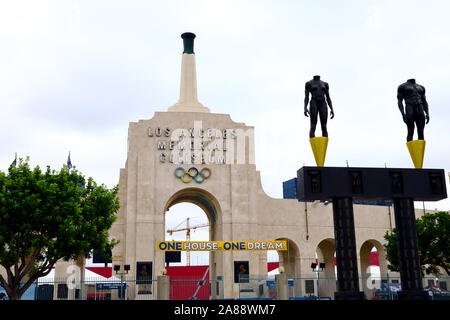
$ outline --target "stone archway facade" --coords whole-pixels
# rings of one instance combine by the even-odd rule
[[[199,205],[207,214],[212,224],[210,240],[223,241],[288,239],[293,250],[294,262],[290,261],[288,268],[293,277],[313,277],[310,263],[315,261],[318,247],[325,257],[333,247],[334,232],[332,206],[321,202],[299,202],[295,199],[274,199],[267,195],[262,188],[260,174],[255,165],[254,134],[253,127],[232,120],[230,115],[211,113],[209,109],[198,102],[195,63],[195,53],[183,53],[180,93],[180,101],[165,112],[156,112],[151,119],[129,123],[127,160],[124,168],[120,169],[119,194],[121,205],[116,221],[110,231],[110,236],[121,241],[113,250],[113,264],[129,264],[131,268],[129,278],[136,278],[136,263],[143,261],[152,262],[154,280],[164,269],[164,253],[156,250],[156,243],[165,239],[165,212],[175,203],[186,201]],[[224,285],[224,298],[237,298],[233,269],[234,261],[249,261],[250,276],[259,276],[267,274],[267,256],[265,252],[230,251],[210,253],[211,278],[222,277]],[[375,241],[378,245],[384,243],[384,233],[393,228],[394,220],[389,207],[372,205],[354,205],[355,235],[358,249],[368,240]],[[131,285],[129,296],[132,300],[136,296],[136,288]],[[186,174],[191,167],[192,177]],[[281,263],[287,260],[283,255]],[[205,168],[203,176],[199,174]]]
[[[164,254],[156,250],[156,242],[165,239],[164,214],[170,206],[179,201],[187,201],[195,203],[204,209],[213,225],[210,239],[218,241],[288,239],[293,249],[292,254],[280,259],[292,276],[313,275],[310,266],[315,259],[316,248],[322,240],[334,238],[332,207],[323,203],[301,203],[294,199],[275,199],[268,196],[262,188],[260,175],[255,166],[254,134],[253,127],[234,121],[226,114],[215,114],[198,102],[194,53],[182,53],[182,70],[179,101],[166,112],[156,112],[153,118],[130,123],[128,134],[128,153],[125,168],[121,169],[119,183],[121,206],[118,218],[111,231],[111,236],[121,241],[113,252],[113,264],[131,264],[131,278],[138,261],[152,261],[154,278],[164,269]],[[221,276],[224,281],[224,298],[236,298],[233,270],[234,261],[249,261],[250,276],[259,276],[267,273],[267,257],[265,253],[236,251],[232,252],[216,252],[210,256],[211,278]],[[370,239],[377,239],[381,244],[385,232],[392,223],[385,207],[355,205],[355,221],[357,241],[364,242],[370,233]],[[196,179],[186,173],[190,168],[193,176],[197,174]],[[203,171],[203,176],[196,172]]]
[[[164,264],[164,253],[156,250],[156,242],[165,239],[164,214],[171,205],[183,201],[193,202],[204,209],[213,225],[211,240],[271,240],[279,238],[288,238],[300,244],[301,230],[304,223],[302,216],[291,213],[300,212],[300,204],[294,200],[273,199],[266,195],[261,186],[259,173],[251,162],[252,153],[253,135],[248,135],[245,151],[244,163],[238,163],[238,142],[239,128],[243,133],[251,132],[252,128],[233,122],[229,116],[221,114],[181,112],[156,113],[153,119],[130,124],[129,135],[128,157],[125,168],[121,170],[119,185],[119,196],[121,200],[121,207],[117,220],[111,230],[111,236],[119,240],[119,244],[113,251],[114,264],[129,264],[133,267],[129,277],[134,278],[133,269],[138,261],[153,261],[153,276],[161,274]],[[161,154],[168,158],[170,149],[157,148],[159,144],[170,141],[149,136],[149,128],[165,130],[184,128],[188,130],[201,121],[205,132],[212,127],[222,130],[236,131],[236,138],[231,141],[235,143],[236,163],[201,163],[183,164],[161,160]],[[247,252],[217,252],[211,255],[211,276],[222,276],[224,280],[224,292],[225,298],[233,296],[234,289],[233,261],[249,260],[250,275],[262,275],[267,273],[267,260],[264,252],[248,254]],[[175,175],[175,170],[182,166],[186,171],[193,166],[199,170],[207,168],[212,172],[209,178],[200,183],[193,180],[185,183]]]
[[[359,273],[361,280],[361,289],[365,292],[366,296],[371,296],[373,288],[380,286],[381,280],[386,280],[387,282],[386,275],[388,272],[387,266],[387,262],[385,256],[385,251],[382,244],[378,240],[372,239],[368,239],[360,246],[359,253],[359,261],[360,269]],[[370,256],[371,250],[375,247],[378,254],[379,265],[380,271],[380,278],[373,278],[370,271]]]
[[[325,263],[325,267],[321,273],[320,276],[322,279],[320,283],[320,291],[322,296],[333,296],[336,289],[336,285],[335,262],[334,264],[335,256],[335,244],[333,238],[329,238],[321,241],[318,245],[316,251],[318,263]]]

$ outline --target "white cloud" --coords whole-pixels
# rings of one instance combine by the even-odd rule
[[[325,164],[343,166],[347,159],[352,166],[412,166],[405,145],[406,130],[397,107],[396,90],[398,85],[412,76],[426,86],[432,120],[425,130],[427,142],[425,165],[450,171],[449,131],[447,127],[450,119],[448,86],[450,75],[448,60],[450,23],[446,16],[450,8],[446,1],[434,1],[433,6],[419,1],[371,2],[350,1],[346,6],[334,1],[315,3],[256,1],[78,1],[0,1],[0,147],[0,168],[7,169],[17,151],[20,156],[30,155],[33,164],[59,168],[71,150],[74,164],[84,173],[109,186],[118,183],[119,169],[125,165],[128,122],[152,118],[154,111],[164,111],[178,100],[182,45],[180,34],[188,30],[197,34],[196,44],[199,100],[213,112],[230,114],[233,120],[255,126],[256,150],[256,166],[261,172],[263,186],[269,195],[282,197],[282,181],[291,178],[302,164],[314,164],[308,141],[309,120],[303,116],[304,83],[318,73],[329,85],[336,116],[329,124],[330,142]],[[450,201],[426,204],[448,210]]]
[[[379,7],[374,5],[370,5],[367,9],[367,18],[366,22],[367,26],[369,29],[373,29],[375,30],[380,28],[381,24],[381,11]]]

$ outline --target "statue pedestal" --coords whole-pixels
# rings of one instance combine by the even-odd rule
[[[425,140],[413,140],[407,142],[407,147],[409,151],[411,158],[416,169],[421,169],[423,165],[424,154],[426,142]]]
[[[424,300],[426,293],[423,289],[417,239],[415,220],[414,201],[437,201],[447,198],[445,179],[445,173],[443,169],[366,168],[350,167],[303,167],[297,171],[297,200],[333,200],[333,211],[335,238],[337,276],[338,280],[337,287],[338,291],[335,295],[336,300],[358,300],[365,296],[359,290],[359,285],[354,216],[352,200],[388,200],[394,202],[395,223],[397,232],[398,256],[402,290],[399,294],[399,300],[405,299],[412,300]]]
[[[311,146],[317,166],[322,167],[324,166],[325,158],[327,149],[328,141],[328,137],[312,137],[314,138],[310,138],[310,142]]]

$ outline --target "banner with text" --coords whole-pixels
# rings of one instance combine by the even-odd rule
[[[277,250],[288,250],[286,240],[268,240],[266,241],[161,241],[157,242],[157,250],[160,251],[254,251]]]

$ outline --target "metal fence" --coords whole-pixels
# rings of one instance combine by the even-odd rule
[[[75,281],[69,278],[59,279],[52,279],[41,278],[32,285],[22,297],[22,300],[157,300],[157,279],[149,280],[138,280],[125,277],[121,279],[113,278],[109,279],[103,278],[86,278],[82,281]],[[224,297],[224,282],[220,276],[217,280],[180,277],[174,277],[170,279],[170,300],[195,300],[233,298],[237,299],[268,300],[277,298],[277,286],[275,276],[264,275],[239,278],[238,283],[232,283],[233,291],[233,297]],[[294,275],[288,277],[288,285],[289,299],[296,300],[334,299],[334,294],[337,290],[337,281],[334,275],[313,274],[305,276]],[[380,276],[360,276],[360,289],[368,300],[397,300],[397,292],[401,290],[401,281],[398,275],[387,274]],[[423,279],[423,285],[424,289],[432,300],[450,300],[450,276],[435,277],[426,275]],[[8,298],[0,286],[0,301]]]
[[[35,294],[34,293],[35,300],[116,300],[127,299],[149,300],[156,299],[155,291],[158,280],[138,280],[126,278],[120,279],[86,278],[82,281],[74,281],[69,278],[64,278],[58,279],[38,279],[34,286]]]
[[[289,299],[294,300],[334,300],[334,294],[337,290],[337,280],[335,275],[327,276],[318,274],[311,276],[302,276],[296,275],[288,276],[288,285]],[[359,279],[360,291],[363,291],[367,300],[397,300],[397,292],[401,290],[401,281],[398,275],[394,276],[387,274],[382,276],[372,276],[374,275],[362,276]],[[257,299],[264,300],[277,298],[276,280],[274,276],[253,276],[239,279],[239,299]],[[422,278],[424,290],[428,293],[431,300],[450,300],[450,292],[447,287],[450,286],[450,276],[426,276]]]
[[[75,281],[69,278],[54,279],[42,278],[37,280],[27,291],[22,298],[25,300],[157,300],[157,279],[147,280],[138,280],[125,277],[122,279],[86,278],[82,281]],[[223,298],[223,292],[224,288],[222,280],[217,280],[201,279],[185,277],[179,277],[175,279],[170,279],[170,298],[173,300],[205,300]],[[8,300],[6,293],[2,291],[0,286],[0,300]]]

